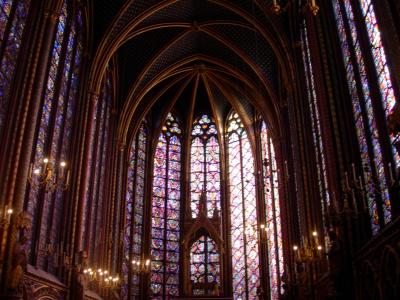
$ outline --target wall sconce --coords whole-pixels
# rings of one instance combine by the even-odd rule
[[[29,172],[28,177],[28,181],[34,190],[39,190],[43,188],[47,191],[53,191],[59,189],[63,191],[67,190],[69,186],[70,176],[70,172],[67,168],[67,164],[64,160],[59,163],[53,162],[50,158],[45,157],[39,166],[35,166],[31,163]]]
[[[14,212],[12,208],[10,208],[6,205],[4,208],[4,209],[1,220],[0,221],[0,227],[1,231],[3,231],[7,230],[7,229],[10,224],[11,217],[13,213]]]
[[[141,260],[132,260],[132,270],[134,274],[145,274],[150,272],[150,259],[143,259]]]
[[[313,263],[321,259],[322,258],[323,250],[323,246],[319,243],[317,231],[313,231],[312,234],[313,239],[312,240],[311,245],[308,245],[300,247],[297,245],[293,245],[294,257],[296,262],[301,264],[304,263]]]
[[[271,7],[273,12],[278,15],[284,11],[286,11],[288,6],[291,2],[292,1],[288,1],[283,7],[279,4],[279,0],[273,0],[272,6]],[[319,7],[316,3],[316,0],[307,0],[305,4],[304,3],[304,8],[306,9],[308,8],[315,17],[317,15],[319,11]]]

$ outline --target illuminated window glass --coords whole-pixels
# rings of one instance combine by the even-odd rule
[[[194,284],[193,293],[194,296],[207,295],[207,291],[205,290],[208,284],[218,284],[220,281],[220,260],[219,255],[216,244],[210,237],[206,236],[201,236],[198,240],[194,242],[191,248],[190,253],[190,279],[192,284]]]
[[[396,103],[391,77],[384,49],[378,24],[375,13],[374,6],[370,0],[359,0],[364,18],[364,20],[368,34],[370,46],[376,71],[378,76],[378,82],[386,118],[388,118],[393,113],[393,109]],[[395,135],[391,135],[390,137],[393,147],[394,160],[399,168],[400,166],[400,158],[399,154],[396,150],[395,145],[400,139],[400,132]]]
[[[281,289],[281,280],[284,270],[283,247],[282,241],[281,216],[279,197],[279,190],[278,171],[273,143],[265,122],[262,122],[261,131],[262,161],[263,159],[263,172],[266,216],[266,222],[265,226],[267,235],[268,255],[268,262],[270,281],[271,299],[280,299],[280,294],[284,292]]]
[[[227,128],[229,179],[228,187],[230,194],[231,232],[232,258],[233,294],[235,299],[257,299],[257,289],[260,283],[259,262],[259,253],[257,236],[257,222],[256,201],[253,152],[246,132],[238,114],[234,112],[229,116]]]
[[[176,296],[179,294],[179,277],[180,245],[180,212],[181,205],[180,201],[181,159],[181,130],[175,117],[169,114],[160,135],[156,149],[154,161],[154,169],[152,211],[151,254],[152,261],[151,266],[151,290],[155,299],[162,299],[163,297]]]
[[[324,225],[330,201],[328,190],[328,182],[326,164],[326,159],[324,150],[324,146],[322,138],[322,132],[320,118],[320,114],[317,102],[317,98],[313,67],[311,60],[310,47],[308,39],[308,34],[305,21],[304,21],[302,29],[302,52],[304,68],[306,73],[305,76],[307,88],[307,97],[312,125],[311,126],[312,129],[313,143],[315,151],[315,159],[317,171],[318,184],[321,202],[321,208],[323,223]],[[325,232],[326,247],[329,241],[327,232]]]
[[[145,173],[146,153],[147,137],[144,124],[142,124],[136,137],[131,145],[127,181],[127,188],[125,210],[124,252],[125,258],[122,268],[123,273],[126,284],[123,287],[122,291],[124,296],[123,298],[130,299],[134,298],[139,295],[139,275],[131,272],[132,268],[132,262],[141,260],[142,237],[143,223],[143,217]]]
[[[31,0],[2,0],[0,3],[0,81],[0,138],[1,136],[8,108],[9,102],[11,84],[14,76],[19,53],[21,47],[21,43],[30,4]]]
[[[32,156],[32,160],[35,167],[42,163],[45,157],[49,157],[51,162],[58,162],[62,160],[69,161],[73,119],[75,114],[79,75],[81,65],[82,39],[82,21],[80,12],[75,15],[69,12],[67,4],[63,4],[57,24],[57,28],[54,39],[41,108],[39,114],[39,119]],[[28,242],[31,246],[29,257],[30,263],[41,267],[50,272],[55,272],[56,258],[47,258],[42,254],[50,244],[54,249],[58,246],[61,227],[62,216],[65,203],[65,192],[58,190],[53,192],[43,193],[35,190],[28,186],[25,208],[33,217],[32,235]]]
[[[365,61],[357,30],[357,25],[354,17],[353,10],[350,0],[334,0],[333,4],[344,62],[347,74],[347,80],[350,93],[352,100],[353,113],[363,167],[363,180],[366,184],[369,211],[371,215],[372,232],[375,234],[380,228],[379,208],[382,212],[381,223],[389,222],[391,215],[391,208],[387,183],[385,176],[381,146],[379,142],[379,135],[371,97],[370,86],[365,65]],[[377,202],[384,204],[378,207]],[[375,184],[373,178],[378,178]],[[372,151],[372,156],[368,153]],[[387,108],[391,107],[388,103]]]
[[[219,148],[216,125],[208,115],[204,115],[194,122],[192,132],[191,155],[191,171],[190,175],[191,181],[191,202],[192,216],[193,218],[197,217],[199,210],[199,199],[202,191],[206,191],[206,204],[207,216],[211,218],[216,211],[220,211],[220,167]]]

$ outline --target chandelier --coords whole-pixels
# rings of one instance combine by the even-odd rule
[[[100,269],[92,268],[87,268],[83,270],[83,273],[89,281],[93,283],[98,285],[98,287],[105,288],[115,288],[119,286],[120,282],[119,276],[112,276],[108,270],[103,269],[99,268]]]
[[[28,176],[28,181],[33,189],[38,190],[43,189],[46,191],[54,191],[57,189],[64,191],[68,189],[69,185],[70,177],[70,172],[67,168],[67,163],[63,160],[58,163],[54,161],[47,157],[46,157],[37,164],[31,163]]]
[[[313,231],[312,234],[313,238],[310,243],[307,244],[300,247],[297,245],[293,245],[293,249],[295,257],[294,257],[296,262],[299,263],[312,263],[322,259],[324,253],[323,250],[323,246],[319,243],[317,231]]]

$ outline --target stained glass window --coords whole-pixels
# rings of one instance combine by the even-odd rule
[[[103,243],[102,238],[104,238],[99,231],[99,224],[102,224],[102,211],[105,199],[105,181],[107,165],[107,154],[110,148],[111,114],[112,92],[113,88],[112,83],[112,70],[107,70],[103,80],[101,93],[96,104],[96,112],[92,121],[91,143],[90,154],[88,164],[90,171],[88,189],[85,196],[84,203],[84,208],[82,232],[83,248],[88,254],[90,264],[97,261],[99,252],[95,250]]]
[[[264,188],[266,215],[266,222],[265,226],[267,235],[268,257],[268,262],[270,281],[271,299],[279,299],[282,292],[281,287],[281,280],[284,270],[283,248],[282,241],[281,216],[279,197],[279,191],[278,172],[274,146],[265,122],[262,122],[261,129],[261,143],[262,149],[263,171]]]
[[[361,44],[359,38],[352,6],[350,0],[334,0],[333,3],[343,57],[345,68],[346,68],[348,85],[352,99],[353,114],[357,132],[361,158],[363,165],[363,180],[366,184],[368,203],[371,216],[372,232],[375,234],[379,229],[379,225],[390,220],[391,214],[390,202],[386,178],[385,177],[382,153],[374,110],[372,103],[369,80],[365,65],[365,61]],[[382,212],[382,219],[379,218],[379,208]],[[381,197],[383,205],[378,207],[379,202]]]
[[[257,223],[256,200],[254,168],[254,160],[252,148],[246,132],[238,114],[234,112],[229,115],[227,129],[228,151],[228,160],[229,180],[228,184],[230,195],[231,234],[232,256],[233,294],[235,299],[257,299],[257,290],[260,283],[259,260],[259,253],[257,236]]]
[[[80,13],[76,14],[69,13],[69,7],[64,3],[58,20],[51,58],[49,64],[43,100],[39,116],[39,122],[36,132],[36,138],[32,154],[33,166],[38,166],[45,157],[49,157],[51,162],[64,160],[69,161],[72,126],[76,104],[82,45],[82,19]],[[32,264],[39,266],[50,272],[55,272],[53,258],[38,254],[44,252],[50,245],[56,248],[60,242],[59,236],[64,204],[65,192],[58,190],[46,193],[32,189],[28,186],[25,209],[33,215],[33,225],[32,236],[29,242],[31,246],[29,257]]]
[[[143,216],[145,173],[146,154],[147,136],[144,124],[142,124],[136,137],[131,145],[127,181],[127,190],[126,197],[124,246],[124,251],[125,259],[122,268],[126,285],[123,286],[123,299],[134,299],[139,296],[139,275],[132,273],[132,262],[141,260],[142,237],[143,221]]]
[[[381,35],[375,13],[374,6],[370,0],[359,0],[364,18],[364,20],[368,34],[370,46],[376,71],[378,76],[378,83],[381,94],[383,107],[387,118],[393,113],[393,109],[396,103],[391,77],[382,41]],[[391,135],[390,137],[393,147],[394,160],[399,168],[400,166],[400,157],[394,145],[400,140],[400,132],[395,135]]]
[[[194,122],[192,133],[191,156],[191,202],[192,216],[193,218],[197,217],[199,210],[199,199],[202,191],[206,191],[206,196],[207,202],[206,204],[207,216],[211,218],[216,211],[220,211],[220,167],[219,148],[216,125],[209,116],[204,115]]]
[[[193,295],[198,296],[203,295],[207,295],[207,284],[213,284],[217,285],[220,281],[220,260],[219,255],[216,244],[210,237],[206,236],[202,236],[196,241],[195,241],[191,247],[190,254],[190,279],[192,284],[194,284],[195,288],[193,288]]]
[[[151,252],[151,290],[155,299],[162,299],[163,297],[176,296],[179,294],[179,277],[180,245],[180,212],[181,205],[180,201],[181,197],[180,191],[181,169],[181,130],[176,119],[172,114],[168,114],[165,124],[160,135],[156,149],[154,161],[152,213]]]
[[[322,134],[320,118],[320,114],[317,102],[317,98],[313,67],[311,60],[310,48],[307,29],[305,21],[304,20],[301,34],[302,42],[302,54],[305,73],[305,77],[307,89],[307,95],[308,105],[312,122],[311,126],[312,130],[313,143],[315,151],[315,158],[319,191],[321,202],[322,217],[323,225],[325,225],[325,219],[330,201],[328,190],[328,184],[326,164],[326,159],[324,150],[324,146],[322,138]],[[328,235],[325,230],[325,245],[328,246]]]
[[[9,103],[10,91],[11,86],[14,75],[19,53],[21,47],[21,43],[30,4],[31,0],[1,0],[0,3],[0,81],[0,137],[1,137],[4,124],[7,113]]]

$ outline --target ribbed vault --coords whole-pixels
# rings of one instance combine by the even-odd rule
[[[274,15],[269,8],[272,1],[176,0],[162,1],[134,0],[122,4],[114,3],[111,11],[119,10],[113,19],[107,18],[108,28],[102,30],[102,37],[97,40],[98,50],[93,62],[91,76],[92,90],[96,91],[108,62],[112,57],[118,62],[120,110],[119,138],[122,143],[126,143],[136,130],[140,120],[150,113],[165,117],[167,111],[174,107],[186,122],[195,116],[184,116],[193,101],[198,98],[196,94],[199,90],[204,90],[202,97],[207,99],[219,126],[223,126],[222,121],[228,110],[233,107],[240,113],[245,124],[250,128],[253,107],[263,114],[268,121],[272,130],[279,134],[279,110],[282,100],[278,98],[280,82],[288,85],[292,78],[290,55],[286,50],[288,43],[286,37],[283,17]]]

